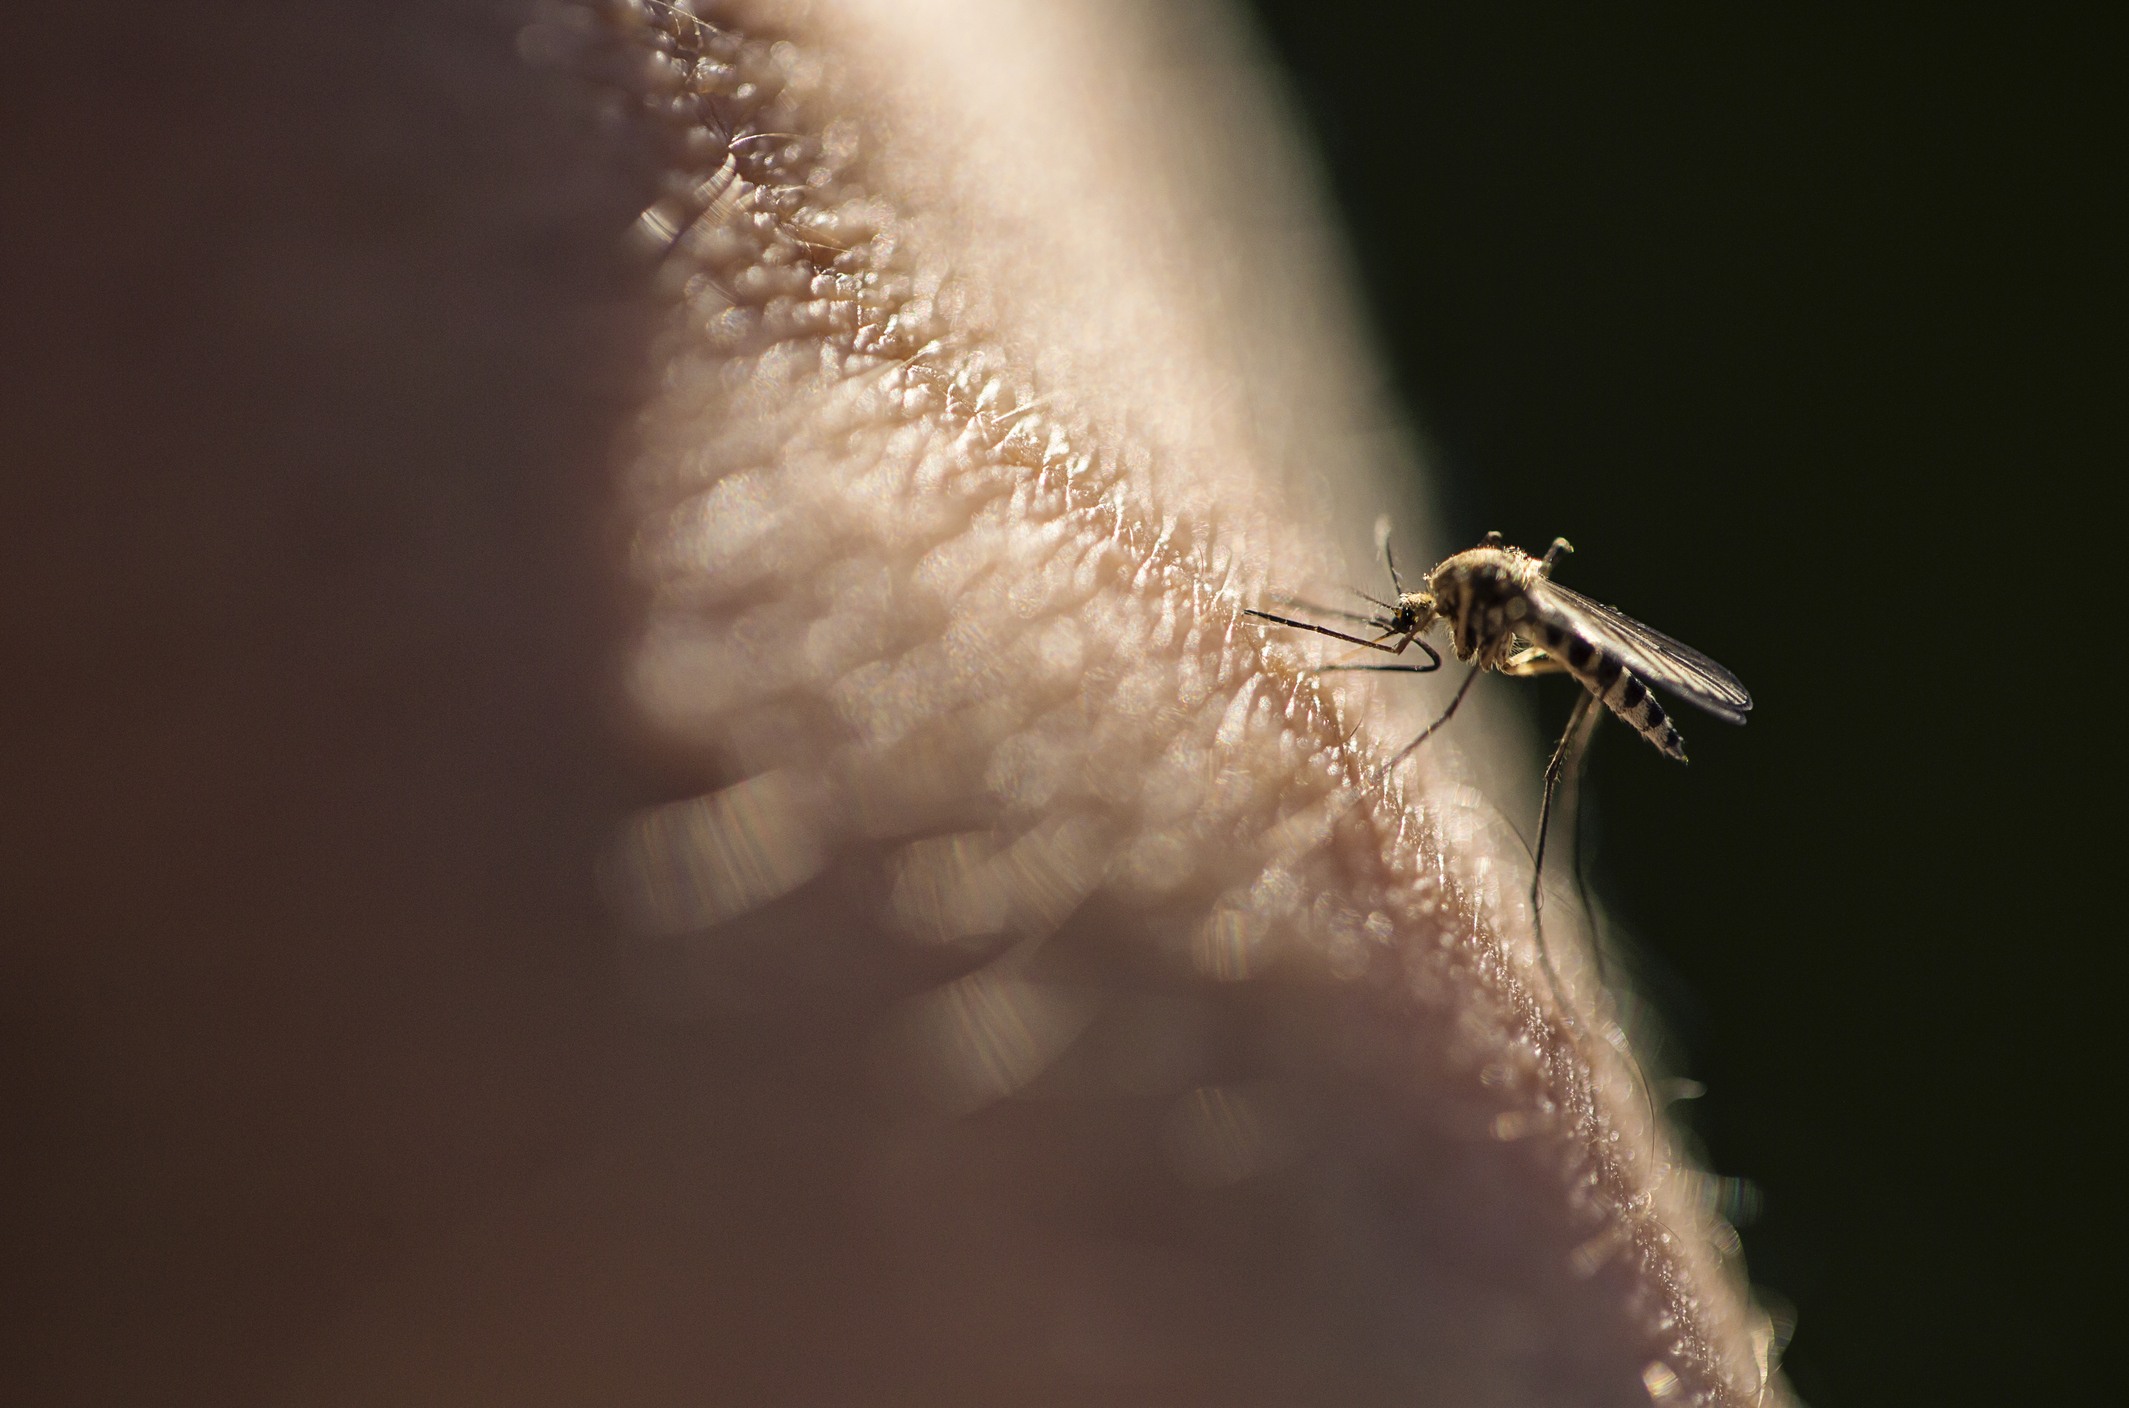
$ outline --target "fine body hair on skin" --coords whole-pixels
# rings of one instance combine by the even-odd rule
[[[211,83],[158,169],[193,181],[196,228],[152,271],[129,242],[89,234],[81,285],[145,346],[163,369],[153,434],[92,416],[96,389],[142,375],[149,352],[94,353],[46,372],[54,394],[17,426],[79,471],[18,563],[29,586],[128,624],[28,717],[55,740],[24,782],[53,858],[24,913],[45,916],[22,993],[124,992],[107,1006],[68,1004],[28,1165],[48,1207],[22,1261],[49,1285],[20,1363],[43,1385],[297,1402],[1777,1403],[1776,1336],[1752,1305],[1704,1182],[1654,1129],[1631,1063],[1588,1032],[1603,998],[1571,934],[1554,954],[1580,1019],[1561,1007],[1531,945],[1528,867],[1484,798],[1533,742],[1476,718],[1390,780],[1380,764],[1448,696],[1316,675],[1312,655],[1240,613],[1278,590],[1371,580],[1367,525],[1387,505],[1420,559],[1445,546],[1397,486],[1410,481],[1377,374],[1356,350],[1320,196],[1227,17],[1198,3],[822,0],[704,5],[383,6],[212,28],[188,52]],[[66,205],[68,168],[40,168],[40,200]],[[28,631],[28,658],[60,661],[59,635]],[[81,484],[125,487],[100,519]]]

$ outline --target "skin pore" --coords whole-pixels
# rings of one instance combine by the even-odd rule
[[[1321,231],[1321,200],[1223,17],[1193,5],[845,1],[720,6],[714,33],[652,5],[349,23],[323,66],[348,92],[304,99],[329,176],[272,189],[316,203],[299,230],[248,181],[299,158],[255,130],[303,35],[196,35],[230,69],[204,127],[257,159],[207,194],[176,286],[140,275],[141,296],[204,308],[218,376],[167,357],[160,454],[199,478],[118,480],[129,589],[84,568],[85,526],[29,564],[125,628],[74,685],[73,731],[33,778],[53,856],[29,909],[72,926],[24,959],[34,990],[118,993],[69,1006],[44,1050],[72,1099],[46,1118],[37,1168],[61,1216],[33,1247],[53,1276],[37,1363],[50,1381],[240,1378],[275,1401],[1771,1403],[1769,1341],[1700,1192],[1649,1120],[1570,931],[1553,954],[1583,1015],[1564,1014],[1530,944],[1526,857],[1467,780],[1534,771],[1487,755],[1533,745],[1474,723],[1384,781],[1381,763],[1456,684],[1315,677],[1313,652],[1239,614],[1274,591],[1374,580],[1362,549],[1402,458]],[[397,132],[388,74],[436,97],[404,171],[330,124]],[[131,466],[141,446],[59,398],[50,437],[98,465]],[[128,884],[97,890],[96,854],[132,857]],[[70,1175],[111,1161],[135,1172],[98,1193]],[[86,361],[74,394],[124,370],[124,353]],[[221,173],[205,139],[166,165]]]

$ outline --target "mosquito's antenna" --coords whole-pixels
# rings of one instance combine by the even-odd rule
[[[1405,592],[1390,544],[1391,522],[1387,515],[1382,515],[1376,520],[1375,531],[1377,550],[1383,558],[1390,574],[1396,593],[1401,597]]]

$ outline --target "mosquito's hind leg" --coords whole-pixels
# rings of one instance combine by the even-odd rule
[[[1584,690],[1544,771],[1544,785],[1533,853],[1533,871],[1530,895],[1534,938],[1542,965],[1555,998],[1572,1021],[1580,1025],[1554,966],[1544,936],[1542,913],[1544,864],[1552,811],[1562,778],[1578,771],[1601,713],[1597,696]]]
[[[1534,937],[1553,993],[1577,1028],[1583,1027],[1579,1018],[1567,1004],[1545,942],[1542,921],[1542,860],[1551,807],[1557,795],[1569,811],[1569,837],[1573,844],[1573,872],[1576,898],[1590,926],[1590,945],[1600,993],[1608,993],[1610,984],[1596,909],[1590,895],[1585,866],[1585,852],[1580,835],[1583,812],[1580,803],[1581,781],[1596,723],[1603,717],[1596,695],[1585,694],[1578,716],[1571,721],[1547,769],[1545,801],[1541,809],[1531,897]],[[1599,1013],[1599,1036],[1622,1057],[1642,1093],[1649,1131],[1648,1157],[1650,1168],[1656,1167],[1662,1123],[1652,1084],[1621,1025]]]
[[[1597,909],[1592,899],[1587,872],[1587,848],[1582,835],[1585,812],[1580,803],[1582,779],[1586,770],[1588,749],[1586,744],[1566,770],[1561,803],[1567,812],[1568,835],[1573,847],[1572,869],[1576,900],[1590,930],[1589,940],[1599,994],[1611,995],[1611,981]],[[1631,1039],[1616,1017],[1607,1018],[1600,1013],[1600,1036],[1624,1059],[1641,1091],[1649,1132],[1647,1154],[1650,1169],[1657,1167],[1661,1123],[1660,1112],[1652,1082],[1633,1049]]]
[[[1540,562],[1538,572],[1539,577],[1548,577],[1557,560],[1565,554],[1571,554],[1574,550],[1573,545],[1563,537],[1556,537],[1547,550]]]

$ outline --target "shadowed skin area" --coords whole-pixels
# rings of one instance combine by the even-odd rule
[[[1670,1167],[1623,1061],[1560,1014],[1529,946],[1525,857],[1468,806],[1455,753],[1428,749],[1385,785],[1378,765],[1439,695],[1319,682],[1294,644],[1238,616],[1275,587],[1368,580],[1330,545],[1363,539],[1398,458],[1315,227],[1316,194],[1218,18],[1187,7],[855,3],[725,8],[712,31],[660,10],[351,12],[314,53],[310,20],[165,34],[202,84],[159,95],[190,120],[146,141],[175,213],[159,259],[104,226],[38,225],[27,237],[82,272],[47,292],[47,395],[16,431],[51,473],[7,599],[34,681],[14,705],[46,746],[26,768],[28,878],[9,1020],[55,1094],[33,1113],[26,1364],[54,1397],[363,1402],[1758,1402],[1766,1335],[1714,1247],[1694,1177]],[[79,151],[32,173],[40,210],[70,204]]]

